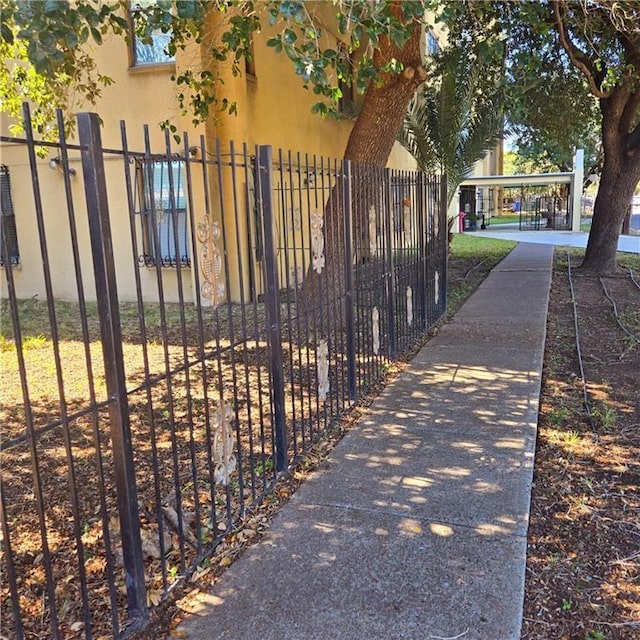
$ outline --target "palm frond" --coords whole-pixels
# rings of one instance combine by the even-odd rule
[[[437,72],[413,101],[407,113],[399,140],[414,157],[422,170],[446,173],[449,186],[449,199],[453,198],[459,184],[472,172],[474,164],[498,144],[503,134],[503,123],[502,108],[503,96],[501,87],[490,75],[485,77],[479,58],[468,51],[457,48],[450,48],[441,55],[438,61]]]

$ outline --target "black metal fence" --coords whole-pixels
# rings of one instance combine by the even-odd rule
[[[446,308],[446,191],[439,179],[419,173],[368,167],[258,147],[208,148],[203,138],[193,145],[185,134],[178,149],[167,135],[163,149],[153,151],[145,128],[143,151],[130,151],[125,124],[121,124],[121,149],[103,149],[97,115],[79,114],[77,146],[62,139],[52,146],[61,175],[62,197],[53,197],[41,187],[43,166],[25,107],[26,139],[2,138],[19,162],[6,161],[6,175],[29,172],[31,193],[12,193],[10,214],[3,212],[2,415],[2,631],[17,638],[121,637],[143,624],[148,613],[179,581],[200,567],[216,546],[271,489],[277,477],[316,442],[383,374],[389,362],[418,339]],[[18,270],[30,259],[24,247],[35,247],[46,299],[25,299]],[[13,257],[20,243],[20,265]],[[118,291],[135,291],[129,300]]]

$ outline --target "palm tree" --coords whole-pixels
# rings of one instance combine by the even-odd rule
[[[498,144],[504,134],[502,107],[502,73],[496,72],[496,68],[484,64],[476,53],[460,47],[451,47],[438,56],[431,79],[410,103],[398,140],[412,154],[421,169],[428,173],[446,174],[448,189],[448,205],[452,200],[460,183],[471,174],[474,164]]]

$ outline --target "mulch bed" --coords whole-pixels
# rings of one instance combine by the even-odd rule
[[[551,292],[529,536],[525,605],[522,639],[593,640],[629,640],[640,636],[640,414],[640,295],[627,267],[613,277],[600,278],[580,272],[580,254],[570,254],[572,294],[570,284],[567,252],[558,249]],[[620,259],[632,269],[636,283],[639,278],[640,259],[626,255]],[[577,344],[580,350],[584,377],[583,383]],[[615,319],[613,300],[622,326]],[[573,317],[576,300],[577,322]]]

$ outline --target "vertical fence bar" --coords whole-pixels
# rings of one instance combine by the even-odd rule
[[[290,217],[292,245],[293,289],[295,316],[295,330],[297,353],[297,360],[296,365],[299,371],[298,398],[300,421],[300,434],[302,451],[306,451],[310,443],[308,439],[307,420],[305,413],[303,372],[304,368],[302,356],[302,339],[300,290],[300,286],[298,257],[300,249],[297,244],[296,231],[302,231],[302,207],[296,208],[296,204],[301,195],[302,183],[299,161],[297,165],[290,149],[287,157],[289,190],[291,203],[290,208]],[[291,370],[292,379],[294,376],[294,368],[292,364]],[[293,318],[289,321],[293,324]],[[293,342],[291,348],[293,353]]]
[[[421,328],[424,332],[428,327],[428,312],[427,293],[428,289],[427,270],[427,226],[426,222],[427,218],[427,202],[425,190],[425,174],[421,171],[418,175],[417,202],[417,213],[419,257],[418,262],[418,295],[420,302],[420,306],[422,323]]]
[[[252,404],[250,398],[250,384],[248,348],[249,337],[247,325],[245,287],[245,273],[242,244],[240,219],[239,196],[241,192],[238,185],[238,173],[237,154],[234,143],[230,141],[229,145],[230,167],[233,198],[232,208],[234,215],[234,227],[232,233],[235,237],[235,247],[237,254],[239,276],[238,280],[240,301],[242,356],[244,372],[244,383],[247,394],[247,424],[248,454],[251,461],[249,471],[252,501],[256,498],[255,456],[252,411]],[[240,440],[240,418],[236,419],[236,437]],[[236,401],[236,415],[238,409]]]
[[[130,166],[134,166],[134,179],[138,173],[135,157],[129,153],[126,125],[122,119],[120,123],[121,142],[123,153],[123,159],[124,176],[129,214],[129,226],[134,278],[136,290],[136,302],[138,314],[138,323],[142,350],[143,368],[145,379],[151,378],[147,333],[147,323],[143,297],[141,276],[136,256],[138,255],[138,235],[136,229],[135,195],[133,190],[140,187],[132,179]],[[153,480],[155,503],[155,513],[158,524],[158,534],[159,546],[162,558],[166,558],[166,550],[164,540],[164,532],[166,527],[162,513],[162,494],[159,475],[157,472],[159,461],[156,417],[153,406],[152,385],[146,385],[145,394],[147,419],[149,424],[149,431],[153,471]],[[160,562],[163,589],[167,590],[167,579],[166,560]]]
[[[289,237],[289,233],[295,235],[293,227],[288,231],[287,226],[287,207],[293,208],[293,198],[290,203],[287,197],[289,192],[287,185],[285,162],[283,150],[279,148],[278,155],[278,164],[280,223],[282,227],[282,234],[278,236],[279,250],[283,255],[281,261],[281,272],[284,282],[286,293],[286,318],[284,324],[286,328],[288,341],[289,391],[291,414],[290,420],[291,426],[291,437],[293,458],[297,458],[300,452],[304,452],[304,445],[301,438],[299,443],[299,424],[302,431],[302,422],[299,418],[300,411],[297,402],[293,373],[294,369],[294,359],[293,318],[291,303],[291,273]],[[289,163],[289,172],[291,167]]]
[[[13,268],[7,242],[8,235],[4,231],[1,238],[13,332],[14,341],[16,348],[25,414],[25,424],[28,440],[33,482],[34,499],[36,503],[40,533],[40,542],[42,546],[43,560],[49,609],[51,634],[53,638],[60,638],[58,612],[56,604],[55,582],[53,573],[52,554],[48,541],[44,491],[44,481],[42,477],[40,457],[36,446],[35,425],[30,398],[27,377],[27,370],[24,355],[20,322],[17,303],[17,296],[13,274]],[[29,105],[24,103],[23,111],[34,201],[39,225],[42,225],[42,202],[36,160]],[[43,256],[43,264],[47,263]]]
[[[165,302],[165,285],[162,273],[164,263],[161,246],[161,231],[159,223],[160,211],[164,206],[163,201],[164,195],[157,193],[154,187],[155,179],[155,166],[158,162],[161,168],[166,161],[168,170],[169,158],[165,156],[154,156],[151,152],[149,125],[143,125],[144,151],[144,160],[147,171],[143,178],[145,186],[148,190],[150,210],[150,240],[152,263],[155,271],[159,308],[160,326],[162,341],[165,373],[163,377],[166,388],[166,397],[171,444],[171,456],[173,467],[173,475],[178,528],[183,531],[182,487],[179,477],[178,438],[177,438],[174,384],[174,378],[171,374],[171,367],[169,329],[170,323],[167,317],[167,308]],[[184,536],[180,535],[178,539],[181,571],[184,572],[186,567],[185,562],[186,553]],[[166,265],[171,266],[173,260],[169,257]],[[166,425],[159,423],[160,429]]]
[[[297,152],[295,159],[298,175],[298,205],[300,213],[300,245],[301,253],[300,258],[304,282],[307,272],[309,255],[305,249],[305,243],[304,212],[309,210],[308,162],[306,158],[303,166],[301,153]],[[301,370],[305,371],[307,397],[308,420],[307,437],[310,444],[313,440],[314,422],[318,413],[314,413],[314,395],[311,391],[312,380],[311,373],[311,363],[310,348],[312,343],[310,338],[309,315],[302,312],[303,304],[302,300],[296,305],[298,318],[302,317],[304,324],[304,338],[306,346],[306,352],[305,365],[301,364]],[[303,332],[299,331],[299,340],[302,341]],[[317,394],[315,400],[317,401]]]
[[[447,213],[447,203],[448,193],[447,186],[448,182],[445,174],[441,175],[440,191],[440,210],[437,212],[440,217],[439,232],[439,236],[437,240],[437,245],[441,255],[440,287],[439,288],[441,298],[441,302],[439,312],[439,317],[446,312],[447,306],[447,256],[448,248],[447,244],[448,240]]]
[[[14,558],[12,550],[10,534],[6,511],[3,484],[1,476],[0,478],[0,515],[1,527],[3,539],[2,544],[5,557],[7,575],[4,579],[8,578],[10,598],[14,616],[14,631],[16,640],[23,640],[24,634],[20,604],[20,593],[18,587],[18,581],[14,564]],[[5,620],[5,630],[8,626]]]
[[[395,271],[394,262],[393,231],[394,221],[393,198],[392,171],[389,169],[384,169],[384,180],[386,193],[385,197],[386,219],[387,217],[386,232],[386,243],[387,247],[386,258],[386,281],[387,303],[388,325],[388,359],[393,360],[396,354],[395,308]]]
[[[224,163],[220,138],[217,138],[215,146],[215,154],[217,174],[217,180],[219,191],[220,230],[223,249],[222,253],[226,294],[226,304],[229,342],[230,346],[229,353],[231,368],[232,385],[234,401],[232,405],[235,419],[236,435],[236,445],[237,457],[239,461],[243,461],[243,454],[238,407],[238,369],[236,361],[236,345],[233,315],[232,294],[230,251],[232,240],[229,236],[233,234],[233,229],[227,229],[227,225],[231,224],[227,220],[227,206],[225,190],[227,189],[229,178],[225,178]],[[238,492],[240,511],[243,515],[245,511],[244,494],[244,471],[243,466],[240,462],[237,467],[239,487]],[[221,384],[220,393],[221,405],[223,401],[224,390]],[[228,493],[231,488],[228,482],[225,487]],[[218,314],[222,304],[216,307],[216,314]],[[240,281],[242,278],[242,273],[239,269],[238,274]],[[221,327],[218,321],[217,326]]]
[[[114,467],[117,490],[128,606],[130,617],[141,618],[147,615],[145,581],[134,467],[122,347],[122,341],[105,175],[100,129],[100,119],[96,113],[80,113],[77,117],[86,198],[103,353],[107,391],[109,399],[110,432],[112,439]]]
[[[261,231],[258,225],[258,219],[254,209],[257,205],[257,182],[259,178],[255,169],[257,165],[252,168],[248,144],[244,142],[242,150],[245,190],[245,214],[246,226],[249,233],[248,244],[250,251],[248,263],[250,296],[252,308],[253,339],[250,343],[254,347],[258,389],[258,413],[260,444],[261,490],[265,491],[267,484],[267,470],[265,444],[266,440],[265,429],[265,411],[263,400],[262,368],[260,364],[260,341],[262,324],[258,314],[258,290],[260,285],[258,270],[258,246],[261,242]]]
[[[275,439],[275,465],[278,473],[287,469],[287,447],[284,378],[281,343],[278,271],[274,238],[274,216],[272,195],[273,191],[272,150],[271,146],[258,146],[257,171],[259,186],[257,190],[258,202],[258,211],[262,213],[263,259],[265,274],[265,304],[267,316],[267,329],[270,339],[270,366],[272,389],[273,424]]]
[[[352,240],[352,185],[351,164],[350,160],[343,160],[341,170],[341,177],[343,188],[344,228],[345,250],[345,320],[347,361],[348,367],[348,396],[351,402],[356,400],[356,359],[354,313],[354,284]]]

